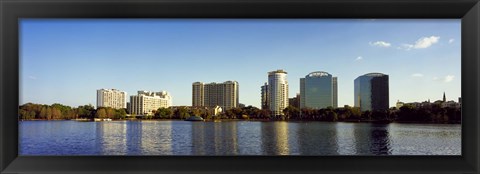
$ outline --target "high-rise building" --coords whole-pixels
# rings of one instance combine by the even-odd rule
[[[210,107],[219,106],[226,110],[233,108],[239,107],[239,85],[237,81],[227,81],[222,83],[216,83],[214,82],[206,84],[201,82],[196,82],[192,84],[192,106],[203,106]]]
[[[158,92],[142,91],[138,91],[137,95],[130,96],[130,109],[129,107],[130,114],[139,115],[153,115],[155,110],[159,109],[160,108],[167,108],[171,106],[172,104],[172,97],[165,91]]]
[[[332,77],[333,87],[333,108],[338,108],[338,81],[337,77]]]
[[[277,116],[278,115],[284,115],[283,110],[284,109],[288,106],[288,87],[287,74],[288,73],[283,70],[275,70],[277,71],[272,71],[268,73],[268,96],[269,108],[273,115]]]
[[[127,94],[126,92],[115,89],[100,89],[98,90],[97,91],[97,108],[102,107],[109,107],[117,109],[126,108],[126,98]]]
[[[268,85],[266,81],[265,84],[261,86],[261,109],[269,109],[268,94]]]
[[[379,73],[370,73],[360,76],[354,80],[354,107],[360,107],[361,111],[376,111],[387,110],[389,107],[389,76],[385,74]]]
[[[300,79],[300,87],[301,103],[300,108],[305,108],[320,109],[330,107],[336,108],[338,104],[337,103],[337,78],[326,72],[321,71],[317,71],[311,73]]]
[[[204,83],[200,82],[196,82],[192,84],[192,106],[204,106]]]

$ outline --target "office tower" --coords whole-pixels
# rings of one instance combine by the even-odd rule
[[[206,84],[201,82],[196,82],[192,84],[192,106],[201,106],[212,107],[219,106],[223,108],[223,110],[227,110],[233,108],[239,107],[239,86],[238,82],[234,81],[227,81],[222,83],[216,83],[214,82]]]
[[[130,96],[130,109],[129,107],[130,114],[137,115],[153,115],[156,110],[160,108],[167,108],[171,106],[172,104],[172,97],[165,91],[158,92],[142,91],[138,91],[137,95]]]
[[[265,83],[262,87],[261,85],[261,109],[269,109],[268,94],[268,85],[265,81]]]
[[[376,111],[387,110],[389,107],[389,76],[385,74],[379,73],[371,73],[360,76],[354,80],[354,107],[360,107],[361,111]]]
[[[321,71],[317,71],[311,73],[300,79],[301,108],[321,109],[323,108],[332,107],[337,108],[337,78],[326,72]]]
[[[284,109],[288,106],[288,87],[287,74],[288,73],[283,70],[275,70],[277,71],[272,71],[268,73],[268,94],[269,106],[270,110],[274,116],[280,115],[284,115],[283,110]]]
[[[116,89],[101,89],[97,90],[97,108],[102,107],[109,107],[117,109],[126,108],[126,99],[127,93],[123,91],[120,91]]]

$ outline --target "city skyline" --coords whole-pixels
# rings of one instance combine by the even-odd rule
[[[169,91],[173,99],[173,106],[183,105],[188,106],[192,104],[192,83],[197,81],[212,82],[236,81],[240,84],[239,103],[261,107],[261,95],[260,88],[266,81],[267,72],[277,69],[282,69],[288,72],[289,90],[288,96],[294,96],[300,92],[299,81],[306,74],[316,71],[326,71],[338,77],[338,106],[354,105],[354,79],[361,75],[373,72],[380,72],[390,75],[390,92],[389,105],[394,107],[397,100],[410,102],[441,99],[443,92],[446,92],[447,100],[456,100],[460,96],[460,20],[284,20],[97,20],[61,20],[21,19],[20,24],[20,104],[31,102],[46,104],[61,103],[75,107],[80,105],[89,104],[95,105],[95,90],[105,88],[115,88],[133,95],[137,90]]]

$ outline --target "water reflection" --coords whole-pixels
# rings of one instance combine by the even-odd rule
[[[172,134],[171,135],[172,139],[171,140],[171,147],[173,155],[190,155],[195,154],[193,151],[193,145],[192,136],[194,131],[193,130],[192,125],[190,122],[182,121],[172,121],[171,124],[172,124],[171,129]]]
[[[114,155],[125,155],[127,151],[126,138],[126,125],[122,122],[97,122],[96,125],[96,132],[97,136],[96,141],[97,141],[96,146],[100,148],[99,149],[101,154]]]
[[[142,122],[136,121],[130,121],[125,123],[127,126],[127,131],[126,135],[127,143],[127,155],[129,155],[142,154],[142,150],[143,149],[139,148],[142,142],[142,131],[141,131],[143,126]]]
[[[356,154],[355,144],[355,140],[351,137],[354,137],[354,131],[353,127],[355,123],[336,123],[336,133],[335,140],[337,148],[337,154],[344,155],[352,155]]]
[[[261,135],[260,130],[261,132],[261,122],[236,122],[237,134],[237,140],[238,154],[247,155],[258,155],[262,154],[262,150],[261,146],[262,142]]]
[[[299,127],[297,132],[298,136],[298,146],[301,155],[333,155],[337,154],[336,133],[336,129],[335,124],[324,123],[314,122],[303,122],[297,127]],[[309,141],[303,141],[307,139]]]
[[[257,122],[243,121],[219,122],[153,121],[123,121],[101,122],[47,121],[26,121],[21,123],[19,132],[20,138],[19,155],[461,155],[461,125],[439,125],[397,124],[343,123],[308,122]]]
[[[356,152],[357,155],[387,155],[391,153],[391,151],[388,128],[388,124],[382,124],[360,123],[356,123],[354,127],[354,133]]]
[[[237,131],[237,127],[235,122],[225,122],[221,123],[209,122],[191,122],[192,126],[192,150],[193,154],[200,155],[237,155],[238,153]]]
[[[270,123],[263,123],[261,124],[262,144],[262,151],[268,155],[287,155],[289,154],[288,133],[288,126],[287,122],[272,122],[274,123],[268,122]]]
[[[376,155],[388,155],[391,153],[390,148],[390,142],[389,138],[388,125],[384,124],[372,124],[371,127],[372,127],[370,137],[371,135],[371,138],[370,143],[371,141],[370,150],[371,154]]]

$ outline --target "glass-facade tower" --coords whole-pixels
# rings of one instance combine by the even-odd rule
[[[300,108],[305,108],[320,109],[330,107],[337,107],[337,78],[326,72],[321,71],[317,71],[309,74],[303,78],[300,79],[300,97],[301,95],[300,104]]]
[[[389,76],[385,74],[379,73],[371,73],[360,76],[354,80],[354,107],[360,107],[361,111],[376,111],[387,110],[389,107]]]

